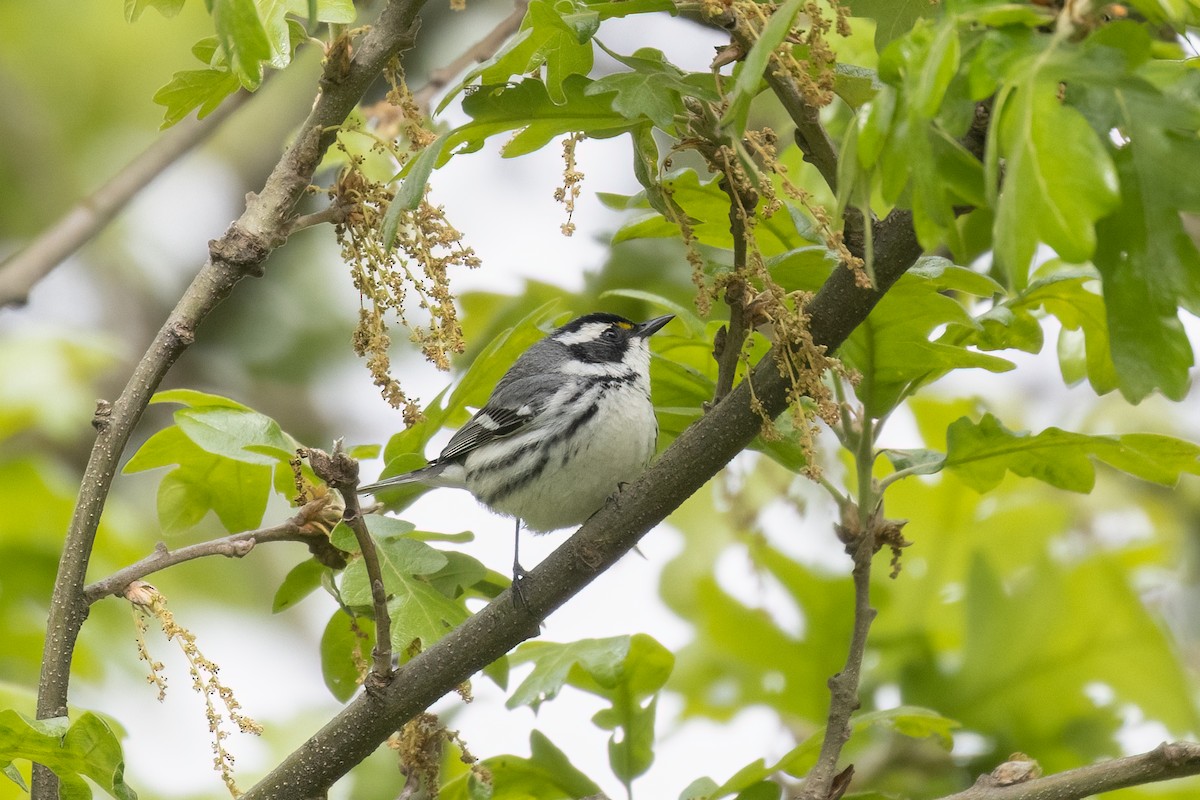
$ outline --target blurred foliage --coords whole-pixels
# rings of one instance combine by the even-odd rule
[[[764,198],[752,228],[753,292],[781,292],[789,310],[841,266],[832,228],[846,211],[910,210],[926,256],[897,283],[838,353],[847,372],[826,379],[843,403],[844,420],[817,439],[791,420],[690,499],[668,521],[683,547],[661,570],[660,598],[690,633],[674,652],[647,634],[528,643],[484,672],[516,709],[579,693],[603,704],[590,721],[607,739],[608,775],[589,775],[573,763],[575,741],[532,731],[526,756],[487,752],[468,770],[469,729],[444,742],[444,798],[580,798],[619,784],[633,797],[671,731],[700,719],[732,727],[748,708],[768,712],[781,730],[776,749],[724,775],[693,764],[671,776],[682,799],[777,798],[813,765],[829,706],[827,678],[842,668],[852,625],[852,585],[834,528],[852,498],[885,496],[887,517],[909,520],[897,577],[873,573],[874,622],[847,751],[861,796],[930,797],[958,790],[1017,750],[1055,772],[1146,747],[1149,738],[1196,736],[1200,512],[1192,344],[1180,315],[1200,312],[1200,255],[1187,227],[1199,209],[1200,77],[1172,35],[1196,23],[1196,3],[1131,2],[1124,19],[1057,17],[1046,5],[979,0],[849,1],[844,38],[800,43],[801,2],[766,9],[757,44],[719,78],[678,68],[656,47],[625,51],[607,21],[680,10],[665,0],[534,0],[516,37],[445,95],[433,145],[380,178],[411,208],[448,163],[491,146],[510,159],[575,133],[627,141],[639,192],[601,198],[629,216],[612,237],[608,260],[570,293],[566,272],[507,291],[461,291],[458,301],[467,348],[417,424],[354,451],[383,456],[385,477],[422,465],[435,437],[464,423],[523,349],[576,313],[601,307],[636,320],[673,312],[677,321],[653,339],[652,388],[664,448],[705,411],[717,381],[712,345],[724,323],[694,311],[734,274],[729,195],[707,161],[681,149],[696,138],[696,103],[728,143],[727,157]],[[337,57],[362,12],[346,0],[126,0],[124,9],[64,3],[0,4],[0,227],[4,249],[16,248],[149,143],[165,106],[167,124],[210,111],[239,86],[263,93],[203,151],[221,170],[189,172],[189,189],[231,204],[258,184],[311,99],[319,57]],[[54,767],[70,796],[90,796],[81,774],[115,797],[129,797],[116,726],[80,709],[66,719],[30,724],[48,599],[91,439],[95,397],[111,397],[222,223],[189,240],[158,235],[198,209],[130,212],[55,276],[58,296],[35,298],[28,332],[20,310],[0,324],[0,708],[0,798],[21,796],[31,755]],[[321,446],[349,426],[342,382],[357,297],[325,233],[306,232],[272,257],[266,279],[245,285],[209,319],[145,417],[106,506],[89,574],[94,580],[150,553],[160,538],[172,548],[279,522],[320,492],[310,471],[290,465],[297,445]],[[253,638],[268,626],[290,626],[338,704],[358,692],[374,640],[369,587],[354,536],[331,523],[330,541],[350,562],[341,570],[290,547],[260,547],[245,561],[207,559],[153,577],[174,608],[232,614]],[[426,489],[400,486],[378,496],[395,516],[371,515],[400,660],[429,647],[505,587],[508,579],[460,549],[472,533],[418,530],[403,514]],[[829,94],[823,119],[842,150],[836,195],[793,145],[784,113],[763,89],[762,69],[818,55],[826,44],[839,61],[805,88]],[[110,598],[96,605],[73,661],[77,679],[96,687],[139,673],[130,624]],[[395,797],[402,781],[389,754],[376,754],[347,779],[354,797]],[[378,121],[352,120],[360,142],[330,156],[318,182],[370,155]],[[981,100],[990,99],[992,123],[979,160],[960,142]],[[315,723],[303,708],[268,731],[274,753]],[[1122,799],[1192,797],[1194,779],[1113,793]],[[1046,351],[1072,394],[1059,387],[1026,356]],[[746,342],[746,363],[768,352],[770,324]],[[425,48],[426,29],[405,68],[445,61]],[[986,393],[960,377],[964,369],[992,372]],[[175,796],[217,796],[213,788],[177,786]],[[540,243],[520,238],[518,263],[535,256]],[[659,715],[660,698],[678,701],[679,720]],[[433,33],[449,11],[428,9]],[[404,372],[417,360],[397,345]]]

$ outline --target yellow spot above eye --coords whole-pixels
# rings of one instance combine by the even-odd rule
[[[629,330],[633,329],[634,325],[628,322],[617,322],[616,326],[624,330]]]

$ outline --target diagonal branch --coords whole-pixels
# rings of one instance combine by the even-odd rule
[[[766,414],[776,417],[787,408],[790,386],[780,374],[773,351],[756,364],[750,381],[743,381],[701,419],[680,435],[651,468],[585,523],[580,530],[533,569],[522,586],[527,603],[514,604],[507,591],[434,645],[399,668],[390,684],[379,692],[363,693],[248,792],[242,800],[290,800],[319,795],[370,753],[400,726],[519,643],[539,634],[539,623],[629,551],[650,530],[703,485],[756,437],[764,419],[753,407],[750,386]],[[896,211],[875,227],[877,289],[857,287],[851,270],[836,269],[808,308],[814,342],[834,351],[921,253],[908,214]]]
[[[98,434],[87,465],[61,557],[51,601],[39,685],[37,714],[40,719],[66,715],[72,653],[88,608],[83,589],[99,519],[120,458],[135,425],[167,371],[193,340],[198,326],[244,277],[263,274],[263,262],[284,240],[293,209],[303,195],[325,151],[335,139],[339,126],[392,58],[411,44],[422,0],[390,0],[370,32],[363,36],[349,64],[331,59],[322,78],[320,93],[298,136],[276,166],[259,194],[248,196],[246,209],[220,239],[211,242],[209,257],[142,357],[121,395],[92,420]],[[39,766],[34,782],[33,800],[50,800],[57,792],[53,774]]]
[[[181,124],[159,138],[149,147],[89,196],[81,200],[56,222],[23,248],[0,262],[0,307],[23,305],[33,287],[56,267],[106,226],[133,197],[173,164],[211,134],[253,95],[240,90],[204,119]]]
[[[413,98],[421,112],[427,113],[435,95],[444,88],[459,74],[474,64],[482,63],[496,54],[505,43],[518,31],[527,11],[529,0],[514,0],[514,10],[483,37],[465,50],[461,54],[448,64],[430,72],[427,84],[413,94]]]

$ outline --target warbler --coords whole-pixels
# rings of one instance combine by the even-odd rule
[[[519,538],[521,527],[534,532],[546,532],[580,524],[600,509],[622,484],[633,481],[644,471],[656,447],[658,427],[650,397],[648,338],[674,318],[668,314],[637,324],[615,314],[595,312],[570,321],[527,349],[498,382],[485,405],[461,428],[429,466],[358,488],[364,494],[400,484],[421,483],[430,486],[464,488],[489,509],[516,519],[513,576],[519,594],[519,580],[526,574],[519,562]]]

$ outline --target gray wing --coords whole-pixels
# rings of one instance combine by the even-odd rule
[[[535,413],[530,409],[517,409],[494,405],[490,403],[482,409],[462,428],[456,432],[437,459],[439,463],[459,459],[481,446],[502,437],[509,436],[527,427]]]
[[[458,460],[479,447],[500,438],[511,436],[535,424],[536,417],[548,399],[561,384],[563,378],[560,374],[546,369],[550,362],[547,345],[562,346],[543,339],[524,353],[498,383],[487,403],[469,422],[454,435],[438,457],[439,462]]]

